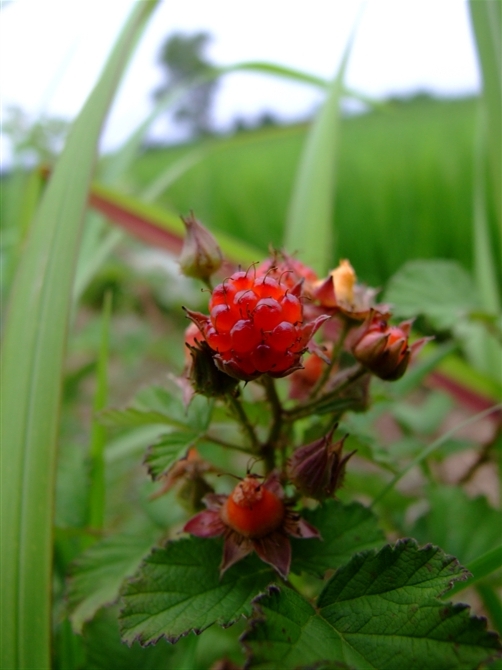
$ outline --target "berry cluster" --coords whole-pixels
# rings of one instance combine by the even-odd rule
[[[304,315],[301,297],[301,281],[292,287],[269,274],[258,276],[251,272],[237,271],[213,290],[209,304],[209,316],[187,310],[187,314],[198,327],[209,347],[215,352],[214,359],[220,370],[235,378],[248,381],[266,373],[273,377],[282,377],[301,367],[300,359],[315,332],[328,317],[323,315],[308,323],[304,323]]]

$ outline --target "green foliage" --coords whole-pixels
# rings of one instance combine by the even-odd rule
[[[176,462],[185,457],[190,447],[196,446],[198,440],[200,435],[194,432],[173,432],[162,436],[155,444],[150,447],[145,458],[145,463],[148,467],[148,470],[153,479],[157,479],[167,472],[172,466]]]
[[[166,643],[161,644],[145,649],[136,643],[129,647],[121,642],[115,609],[102,609],[92,620],[84,626],[83,635],[84,646],[86,655],[86,670],[109,670],[112,658],[114,670],[136,670],[140,667],[144,670],[167,670],[175,666],[173,664],[183,659],[183,650],[174,648]]]
[[[381,546],[384,542],[384,535],[377,525],[377,520],[373,513],[359,503],[345,505],[333,500],[329,500],[313,511],[303,511],[302,516],[321,532],[322,541],[313,548],[311,543],[303,540],[292,540],[293,554],[292,571],[298,573],[302,571],[322,578],[327,571],[337,568],[349,560],[355,553]]]
[[[255,556],[249,557],[231,568],[220,579],[219,570],[222,549],[221,542],[191,538],[168,543],[164,549],[155,549],[144,561],[134,578],[125,585],[122,595],[121,627],[123,639],[130,644],[136,640],[143,644],[151,644],[163,637],[174,642],[191,631],[200,632],[215,623],[226,626],[235,622],[243,615],[249,615],[251,608],[251,599],[273,580],[271,569],[259,561]]]
[[[134,573],[144,555],[149,551],[159,532],[151,526],[146,526],[142,531],[131,534],[118,534],[102,540],[80,555],[73,565],[68,587],[68,606],[73,627],[76,632],[81,632],[83,624],[91,619],[98,610],[105,605],[109,605],[117,599],[120,587],[124,579]]]
[[[447,552],[455,556],[465,565],[501,543],[500,530],[502,526],[502,516],[500,510],[493,509],[484,497],[469,498],[461,488],[448,486],[430,486],[427,497],[431,509],[418,519],[412,531],[413,536],[422,542],[432,542],[441,546]]]
[[[413,541],[402,541],[394,547],[387,546],[377,554],[370,552],[357,555],[328,582],[318,599],[315,608],[298,594],[286,587],[271,587],[267,595],[255,600],[255,620],[243,639],[250,652],[249,667],[262,669],[325,661],[342,661],[353,667],[387,670],[397,670],[403,667],[420,670],[426,658],[431,668],[471,670],[501,647],[494,634],[486,633],[486,621],[469,617],[467,606],[444,604],[437,599],[455,580],[464,578],[465,572],[452,557],[431,546],[419,549]]]
[[[388,285],[385,294],[385,300],[393,305],[396,315],[406,318],[424,315],[435,329],[440,330],[451,329],[461,319],[466,319],[472,311],[479,309],[480,305],[473,282],[469,274],[457,263],[452,261],[432,260],[424,261],[409,261],[393,276]]]

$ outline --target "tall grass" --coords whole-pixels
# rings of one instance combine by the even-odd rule
[[[476,108],[476,100],[440,101],[419,98],[408,102],[388,104],[386,108],[359,116],[342,119],[338,156],[337,191],[334,214],[337,238],[337,257],[350,257],[363,280],[380,285],[409,258],[440,257],[457,259],[468,268],[472,266],[472,157]],[[186,212],[191,209],[214,229],[230,232],[267,251],[269,244],[280,247],[288,205],[294,186],[294,171],[300,157],[306,130],[302,124],[296,126],[268,128],[240,133],[234,137],[210,141],[206,158],[188,171],[159,198],[158,202],[178,212]],[[195,148],[190,145],[167,149],[157,148],[147,149],[134,165],[131,174],[138,190],[145,188],[161,170]],[[314,224],[310,221],[305,221],[306,231]]]

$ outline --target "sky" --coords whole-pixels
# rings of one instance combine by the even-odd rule
[[[163,0],[150,20],[117,95],[101,143],[105,151],[117,147],[150,111],[152,103],[152,91],[162,83],[162,71],[157,62],[160,45],[168,34],[179,31],[190,34],[203,30],[213,35],[206,56],[217,65],[228,65],[242,61],[269,61],[328,78],[333,76],[359,16],[346,76],[347,86],[375,98],[411,94],[421,91],[443,96],[469,95],[480,90],[480,77],[466,1],[456,0],[367,0],[361,13],[362,0],[311,0],[295,3],[290,0],[253,0],[252,4],[227,0],[189,0],[174,2]],[[35,119],[42,114],[70,118],[77,114],[96,81],[111,48],[133,5],[135,0],[15,0],[2,4],[0,15],[0,106],[19,105]],[[321,94],[311,87],[256,74],[240,73],[225,76],[220,82],[213,116],[218,129],[227,130],[237,116],[251,120],[267,110],[285,121],[303,118],[321,101]],[[176,129],[160,119],[152,131],[157,140],[176,141]],[[2,146],[2,162],[8,161],[9,148],[4,139]]]

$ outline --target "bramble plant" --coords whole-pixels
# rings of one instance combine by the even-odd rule
[[[247,62],[208,70],[201,78],[167,93],[115,154],[98,158],[98,139],[127,61],[159,0],[142,0],[133,10],[55,165],[28,170],[18,154],[13,174],[2,176],[4,236],[0,290],[6,300],[1,367],[1,670],[208,670],[266,669],[341,670],[500,670],[502,523],[497,495],[502,462],[500,265],[495,262],[500,243],[500,81],[494,55],[500,53],[500,6],[470,0],[469,7],[483,75],[483,95],[476,99],[449,102],[418,98],[401,105],[377,104],[343,85],[350,44],[332,81],[273,63]],[[145,134],[152,122],[191,88],[235,71],[250,71],[315,87],[325,97],[311,125],[271,128],[202,140],[188,146],[145,148]],[[371,112],[340,120],[343,97],[365,101]],[[216,228],[211,233],[197,220],[191,208]],[[384,287],[381,293],[364,285],[358,277]],[[168,270],[176,257],[184,278]],[[169,280],[152,268],[160,259]],[[474,134],[474,106],[480,124]]]
[[[176,492],[188,518],[177,517],[166,544],[155,547],[122,586],[120,622],[122,637],[127,643],[160,644],[161,637],[174,644],[192,632],[199,635],[216,623],[226,628],[244,618],[247,627],[236,627],[235,639],[211,668],[238,669],[236,648],[240,642],[250,668],[422,668],[473,668],[495,655],[501,647],[496,633],[487,632],[485,620],[469,616],[468,606],[442,602],[444,593],[468,574],[455,558],[430,545],[421,547],[412,538],[385,545],[374,514],[360,503],[344,505],[336,499],[353,452],[343,452],[347,436],[339,428],[346,412],[365,412],[370,406],[370,379],[399,380],[428,337],[409,343],[411,320],[394,327],[389,306],[376,303],[376,292],[360,284],[350,263],[345,260],[325,278],[284,251],[276,251],[264,262],[234,271],[212,288],[213,272],[208,272],[208,256],[215,258],[214,271],[220,270],[221,255],[215,241],[192,215],[180,268],[209,286],[208,315],[184,307],[191,322],[184,335],[187,354],[183,375],[176,380],[185,409],[170,398],[162,417],[173,428],[149,449],[146,459],[151,474],[161,485],[156,497]],[[80,558],[69,594],[82,603],[78,580],[89,568]],[[230,486],[228,475],[238,479]]]

